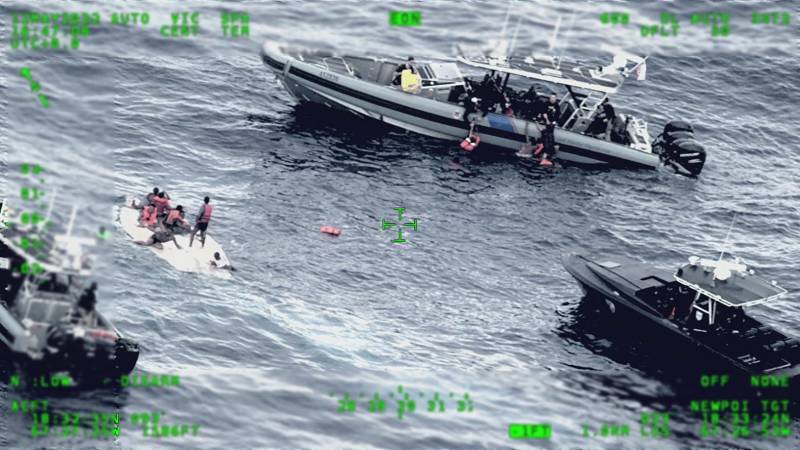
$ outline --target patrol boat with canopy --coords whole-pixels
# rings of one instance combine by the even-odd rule
[[[73,208],[67,232],[50,239],[41,232],[51,213],[42,222],[34,225],[7,219],[5,205],[0,207],[0,285],[0,344],[14,360],[22,362],[32,371],[50,373],[67,372],[75,378],[84,380],[126,374],[132,371],[138,359],[139,345],[125,336],[97,309],[84,315],[78,306],[78,298],[86,287],[84,281],[91,276],[91,259],[84,249],[96,245],[96,238],[82,238],[71,235],[77,211]],[[31,253],[42,252],[49,248],[48,257],[37,259]]]
[[[616,313],[627,312],[647,325],[657,327],[716,356],[718,360],[747,374],[795,377],[800,373],[800,340],[786,335],[747,315],[743,309],[753,306],[774,301],[786,295],[787,291],[777,285],[757,275],[740,260],[709,260],[693,256],[675,272],[645,266],[639,261],[616,259],[594,260],[577,254],[569,254],[562,257],[563,266],[579,283],[588,298],[605,301],[611,311]]]
[[[471,53],[459,47],[456,59],[434,59],[412,61],[419,78],[419,88],[411,90],[393,84],[398,66],[407,62],[404,58],[339,55],[332,52],[291,49],[266,41],[261,48],[261,59],[275,74],[287,91],[301,102],[312,102],[347,111],[413,132],[441,139],[460,141],[466,136],[471,122],[476,124],[482,143],[515,151],[523,149],[540,139],[543,126],[531,117],[503,113],[492,108],[484,114],[471,113],[466,102],[485,74],[503,77],[499,89],[514,103],[533,82],[539,84],[537,91],[558,92],[560,113],[553,136],[558,147],[556,159],[586,165],[610,165],[616,167],[654,169],[664,164],[685,175],[696,176],[701,172],[706,158],[705,150],[695,141],[692,125],[679,121],[669,122],[655,141],[650,138],[645,120],[629,114],[618,114],[597,133],[591,131],[597,124],[604,100],[618,91],[629,76],[635,73],[644,80],[647,59],[615,48],[604,47],[615,55],[613,62],[606,67],[535,54],[523,58],[506,55],[508,43],[496,45],[497,50]],[[538,97],[537,102],[546,102],[547,95]]]

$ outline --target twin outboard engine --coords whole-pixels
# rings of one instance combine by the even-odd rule
[[[706,153],[704,148],[694,140],[694,131],[692,125],[680,120],[668,122],[665,126],[663,131],[653,143],[653,150],[660,155],[662,162],[666,165],[673,167],[676,172],[691,176],[696,176],[702,171],[706,158]]]

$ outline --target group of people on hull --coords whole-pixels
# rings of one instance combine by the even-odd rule
[[[170,197],[165,191],[161,191],[156,186],[151,193],[147,194],[144,203],[139,204],[134,200],[131,207],[142,210],[139,219],[139,225],[154,232],[147,241],[136,241],[137,245],[154,246],[158,248],[163,248],[163,244],[171,241],[175,243],[176,248],[181,249],[175,238],[177,232],[191,231],[189,247],[192,246],[195,235],[200,232],[201,248],[205,243],[206,231],[211,219],[213,208],[210,202],[210,197],[206,196],[196,217],[195,226],[191,226],[185,218],[185,213],[182,205],[178,205],[173,209],[170,204]]]

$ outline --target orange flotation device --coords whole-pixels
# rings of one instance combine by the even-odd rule
[[[329,226],[324,226],[319,230],[323,233],[329,234],[334,236],[338,236],[342,233],[341,229]]]
[[[477,147],[480,142],[480,136],[475,134],[471,134],[461,142],[460,146],[463,150],[468,151],[473,151]]]

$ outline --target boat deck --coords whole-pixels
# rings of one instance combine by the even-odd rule
[[[772,328],[746,315],[741,308],[728,308],[720,309],[714,324],[709,324],[706,314],[698,318],[697,313],[707,308],[707,304],[710,300],[706,297],[699,298],[693,307],[691,306],[697,293],[683,284],[676,281],[669,281],[672,274],[668,271],[650,268],[635,264],[601,263],[598,264],[616,272],[632,283],[637,289],[635,295],[639,300],[655,309],[663,318],[667,318],[690,337],[716,351],[737,361],[755,373],[769,373],[800,365],[800,340],[789,337]],[[759,282],[757,277],[748,277],[749,286],[757,286],[759,293],[773,293]],[[773,290],[778,288],[769,285]],[[751,300],[748,294],[745,299]]]

